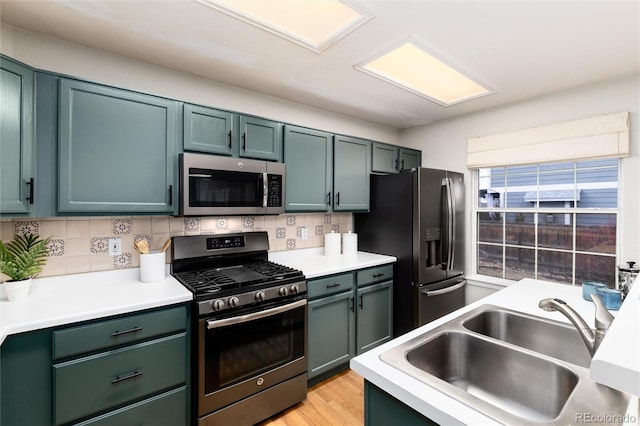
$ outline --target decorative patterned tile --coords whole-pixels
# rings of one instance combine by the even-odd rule
[[[216,220],[216,230],[225,230],[229,229],[229,222],[227,218],[225,217],[218,217]]]
[[[292,215],[290,215],[286,217],[286,222],[287,226],[292,226],[296,225],[296,216]]]
[[[281,227],[276,229],[276,238],[279,239],[284,239],[286,236],[286,229]]]
[[[200,219],[196,217],[185,217],[184,220],[184,231],[187,232],[199,231],[200,229]]]
[[[328,214],[326,215],[324,215],[324,223],[326,224],[330,224],[331,222],[331,220],[332,216]]]
[[[296,248],[296,240],[294,239],[287,239],[287,246],[286,244],[287,250],[292,250]]]
[[[333,232],[340,233],[340,225],[336,224],[335,224],[331,226],[331,229]]]
[[[132,266],[132,254],[127,252],[123,252],[121,255],[115,256],[114,255],[113,262],[113,267],[116,269],[122,269],[131,268]]]
[[[51,257],[56,256],[63,256],[65,253],[65,243],[64,239],[51,239],[47,245],[48,252],[48,256]]]
[[[133,219],[126,218],[124,219],[114,219],[112,222],[112,229],[113,235],[130,235],[132,232],[133,223]]]
[[[91,240],[90,247],[91,253],[96,254],[104,254],[108,253],[108,237],[92,237]]]
[[[134,237],[134,242],[144,241],[151,247],[152,238],[151,234],[136,234]]]
[[[254,228],[255,220],[253,216],[242,217],[242,226],[243,230],[251,230]]]
[[[306,228],[305,226],[298,226],[296,230],[296,236],[300,238],[302,238],[302,230]]]
[[[315,228],[315,235],[319,236],[324,234],[324,227],[321,225],[316,225]]]
[[[14,234],[17,235],[27,235],[25,234],[40,235],[40,226],[39,222],[35,221],[19,221],[14,223]]]

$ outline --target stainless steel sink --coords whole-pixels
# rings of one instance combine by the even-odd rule
[[[560,323],[542,318],[522,314],[503,309],[488,309],[464,321],[464,327],[474,332],[509,343],[574,364],[589,368],[591,360],[591,356],[582,339],[573,326]]]
[[[629,395],[596,383],[589,378],[588,362],[581,356],[570,356],[568,348],[587,352],[577,332],[559,323],[489,305],[484,305],[380,354],[381,360],[496,420],[505,424],[571,424],[579,422],[578,415],[588,413],[594,415],[605,413],[612,415],[612,420],[622,419],[629,402]],[[556,341],[557,345],[566,345],[562,350],[552,349],[554,339],[568,339],[564,342]]]

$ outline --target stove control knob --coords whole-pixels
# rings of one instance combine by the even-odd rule
[[[238,307],[239,303],[239,299],[238,298],[234,296],[234,297],[229,298],[228,302],[229,306],[233,308]]]
[[[261,302],[263,302],[265,299],[265,293],[264,291],[260,291],[256,293],[255,296],[256,301]]]
[[[281,287],[279,290],[279,295],[282,296],[287,296],[288,294],[288,289],[285,287]]]
[[[214,311],[219,311],[223,309],[224,307],[224,302],[221,300],[216,300],[212,302],[211,301],[211,306]]]
[[[299,291],[299,289],[297,284],[294,284],[290,286],[289,290],[291,294],[297,294]]]

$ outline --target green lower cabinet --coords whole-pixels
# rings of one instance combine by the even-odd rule
[[[55,424],[60,425],[120,406],[130,401],[137,400],[160,390],[168,389],[184,384],[187,376],[186,367],[186,333],[173,336],[71,361],[54,365],[54,402]]]
[[[188,404],[184,402],[189,400],[186,386],[185,386],[126,407],[89,420],[77,425],[82,426],[88,425],[97,426],[125,425],[148,426],[172,426],[184,424],[188,414]]]
[[[392,297],[393,281],[388,281],[378,284],[376,284],[357,289],[358,310],[357,313],[357,353],[360,354],[385,342],[391,340],[393,331],[392,320]]]
[[[351,358],[392,339],[393,264],[365,269],[307,280],[309,300],[308,307],[308,380],[312,384],[347,366]]]
[[[437,424],[431,420],[369,382],[365,380],[364,395],[364,404],[365,426],[388,426],[392,425],[413,426],[437,426]]]
[[[176,426],[190,424],[189,368],[190,364],[189,311],[186,304],[82,323],[8,336],[0,348],[0,424],[5,425],[65,425],[69,424],[122,425]],[[109,345],[101,345],[103,333],[109,333],[115,343]],[[130,317],[137,324],[137,328],[125,328]],[[77,351],[84,345],[83,354]],[[150,320],[159,320],[157,325]],[[72,337],[80,342],[71,342]]]
[[[353,292],[349,291],[311,301],[308,305],[308,350],[309,354],[308,369],[308,380],[331,371],[347,363],[355,354],[355,318]]]
[[[53,384],[51,362],[51,330],[46,330],[8,336],[0,347],[0,424],[9,426],[18,425],[52,425],[52,394]]]

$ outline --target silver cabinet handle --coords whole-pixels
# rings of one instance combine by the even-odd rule
[[[207,320],[206,323],[207,329],[219,328],[224,326],[242,323],[271,316],[301,307],[307,304],[307,300],[303,299],[286,305],[280,306],[262,311],[245,315],[229,318],[218,320]]]

